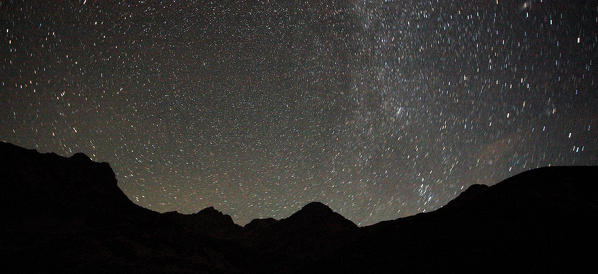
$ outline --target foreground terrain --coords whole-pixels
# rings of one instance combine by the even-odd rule
[[[256,219],[243,227],[235,224],[230,217],[210,207],[189,216],[174,212],[158,213],[138,206],[131,202],[118,187],[113,171],[107,163],[97,163],[80,153],[67,158],[52,154],[44,154],[0,142],[0,202],[4,212],[0,235],[0,254],[9,272],[146,273],[319,273],[427,273],[486,272],[573,272],[593,265],[598,227],[595,222],[598,216],[598,167],[550,167],[528,171],[491,186],[473,185],[448,204],[436,211],[379,223],[368,227],[359,227],[319,202],[312,202],[285,220]]]

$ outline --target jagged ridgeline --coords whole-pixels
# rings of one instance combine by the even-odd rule
[[[113,171],[107,163],[96,163],[80,152],[67,159],[52,153],[43,154],[6,143],[0,143],[0,202],[4,210],[0,247],[6,273],[23,272],[88,272],[183,273],[379,273],[514,272],[570,272],[590,266],[597,240],[598,194],[598,167],[551,167],[528,171],[491,186],[474,185],[444,207],[436,211],[379,223],[368,227],[359,227],[321,203],[312,202],[286,219],[257,219],[242,227],[234,223],[230,217],[211,207],[190,215],[173,212],[159,213],[140,207],[131,202],[118,187]]]

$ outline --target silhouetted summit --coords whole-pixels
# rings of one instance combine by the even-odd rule
[[[237,238],[241,237],[242,227],[234,223],[231,216],[224,214],[211,206],[193,214],[183,214],[176,212],[167,212],[162,214],[162,218],[166,225],[171,224],[175,224],[180,227],[184,227],[194,233],[199,233],[218,238]]]
[[[277,222],[278,221],[273,218],[266,218],[262,219],[254,219],[250,222],[244,226],[244,229],[249,232],[259,231],[264,229]]]
[[[310,227],[324,225],[333,230],[335,229],[340,230],[346,230],[356,228],[356,225],[331,209],[322,203],[318,202],[311,202],[295,213],[286,219],[282,220],[285,222],[291,223],[296,226],[308,226]]]
[[[19,220],[36,216],[58,219],[66,218],[97,222],[110,221],[131,214],[135,215],[147,210],[133,204],[118,187],[114,173],[108,164],[92,162],[85,154],[78,153],[69,158],[64,158],[52,153],[40,154],[33,150],[26,150],[7,143],[0,143],[0,166],[2,178],[2,208],[9,209],[7,217]]]
[[[314,201],[315,202],[311,202],[302,207],[301,211],[308,211],[325,212],[332,213],[333,211],[326,205],[320,202]]]
[[[86,162],[91,160],[88,156],[83,153],[75,153],[74,155],[70,157],[70,159],[80,161]]]
[[[43,154],[0,142],[0,169],[1,181],[0,204],[4,210],[0,244],[0,254],[5,262],[4,272],[33,272],[88,273],[92,272],[261,273],[426,273],[498,272],[568,273],[592,266],[594,249],[597,243],[598,193],[598,167],[559,167],[541,168],[522,173],[491,186],[473,185],[444,207],[438,210],[360,228],[322,203],[312,202],[287,218],[276,220],[271,218],[254,220],[244,227],[234,224],[231,217],[210,207],[193,214],[181,214],[176,212],[158,213],[140,207],[132,203],[117,186],[115,176],[108,163],[96,163],[80,152],[67,159],[52,153]]]

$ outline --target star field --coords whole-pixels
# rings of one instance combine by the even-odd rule
[[[240,225],[259,217],[284,218],[311,201],[320,201],[361,226],[439,208],[473,183],[492,184],[523,171],[547,165],[598,165],[598,5],[597,1],[440,1],[37,1],[0,1],[0,140],[66,156],[82,151],[96,161],[109,162],[117,175],[120,187],[133,202],[153,210],[193,213],[211,205],[229,215]]]

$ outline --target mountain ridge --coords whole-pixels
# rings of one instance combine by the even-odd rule
[[[359,227],[320,202],[311,202],[287,218],[279,219],[255,219],[244,226],[236,225],[230,217],[210,206],[190,215],[173,212],[158,213],[136,205],[118,188],[114,173],[108,163],[96,163],[81,152],[67,158],[51,153],[43,154],[0,141],[0,172],[4,191],[0,195],[0,205],[8,209],[0,238],[0,255],[22,272],[102,272],[106,270],[136,272],[263,273],[346,272],[383,273],[402,271],[413,273],[434,272],[474,272],[488,265],[504,262],[491,271],[508,271],[510,267],[523,263],[523,270],[531,272],[551,272],[581,265],[580,260],[586,258],[580,250],[596,243],[598,227],[590,221],[598,217],[598,167],[548,167],[527,171],[491,186],[472,185],[445,206],[435,211]],[[38,264],[26,263],[32,259],[38,260]],[[414,254],[426,254],[425,258]]]

